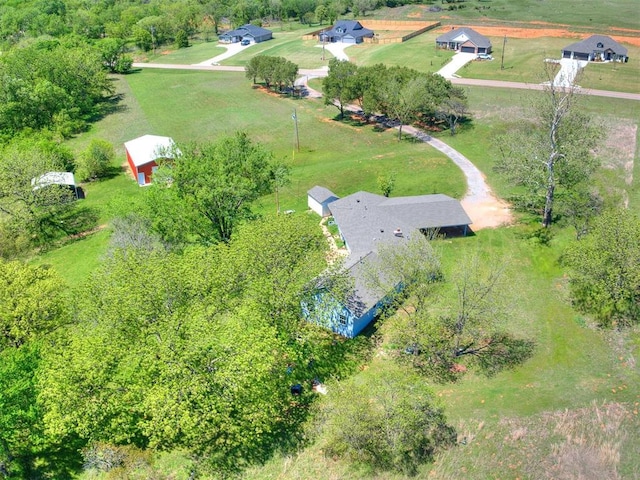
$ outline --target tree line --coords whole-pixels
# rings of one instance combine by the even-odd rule
[[[380,113],[399,126],[398,138],[402,137],[402,126],[416,123],[431,125],[444,123],[453,136],[456,131],[456,127],[461,120],[469,117],[468,104],[464,89],[454,86],[440,75],[431,73],[425,74],[407,67],[392,66],[388,67],[382,64],[360,67],[350,62],[332,59],[329,64],[329,73],[323,80],[323,91],[325,104],[334,105],[340,110],[340,118],[344,117],[345,108],[354,101],[366,116]]]
[[[217,35],[223,21],[229,21],[233,27],[245,24],[296,19],[303,23],[316,23],[333,22],[340,16],[350,12],[356,16],[363,15],[381,6],[397,6],[405,4],[430,2],[407,0],[222,0],[160,0],[152,2],[131,2],[127,0],[88,2],[81,0],[28,0],[19,2],[4,2],[0,7],[0,43],[4,43],[3,47],[16,44],[25,39],[46,36],[59,37],[72,34],[95,40],[107,37],[115,39],[132,40],[142,49],[147,50],[171,43],[177,43],[180,37],[191,37],[198,32],[207,38]]]

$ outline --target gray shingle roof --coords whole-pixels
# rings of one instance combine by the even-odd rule
[[[361,191],[329,203],[329,208],[352,254],[357,256],[364,255],[376,250],[378,244],[382,242],[399,242],[422,229],[451,227],[471,224],[471,220],[457,200],[442,194],[389,198],[379,195]],[[395,233],[398,229],[402,232],[401,237]]]
[[[249,34],[255,37],[260,36],[267,34],[272,33],[271,31],[255,25],[250,24],[246,24],[234,30],[228,31],[222,35],[229,36],[243,36]]]
[[[328,201],[334,201],[339,199],[340,197],[336,196],[333,192],[328,189],[324,187],[319,186],[315,186],[307,192],[309,196],[321,204]]]
[[[482,47],[486,48],[491,47],[491,42],[488,38],[469,28],[459,28],[450,31],[444,34],[437,37],[436,40],[437,43],[442,43],[455,41],[461,35],[465,35],[472,43],[478,47]]]
[[[616,54],[621,55],[627,55],[628,50],[610,37],[602,35],[593,35],[581,41],[571,44],[563,49],[563,51],[568,51],[589,54],[596,52],[601,52],[610,49]]]
[[[322,34],[332,37],[339,37],[341,38],[346,35],[350,35],[355,38],[359,38],[373,35],[373,31],[362,26],[359,21],[351,20],[338,20],[331,29]]]

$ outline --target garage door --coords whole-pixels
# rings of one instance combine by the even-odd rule
[[[350,36],[344,36],[342,39],[342,43],[349,44],[354,44],[356,43],[356,39],[354,37]]]
[[[471,46],[464,46],[462,47],[461,48],[461,52],[468,53],[475,53],[475,47]]]

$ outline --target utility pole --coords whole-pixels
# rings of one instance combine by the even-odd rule
[[[295,142],[296,148],[299,153],[300,150],[299,136],[298,127],[298,121],[296,111],[296,109],[293,110],[292,119],[294,120],[295,134]]]
[[[504,55],[506,43],[506,34],[504,35],[502,52],[501,65],[501,70],[504,70]]]

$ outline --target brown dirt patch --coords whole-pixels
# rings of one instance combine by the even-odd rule
[[[473,222],[470,227],[474,232],[486,228],[494,228],[507,225],[513,223],[513,216],[508,204],[494,197],[481,202],[474,202],[463,199],[461,202],[462,206]]]
[[[478,26],[469,26],[482,35],[498,37],[505,36],[512,38],[537,38],[546,37],[583,39],[588,37],[592,34],[572,32],[568,28],[568,26],[556,26],[553,28],[541,28],[537,27],[533,28],[502,26],[488,26],[476,25]],[[610,29],[609,36],[619,42],[629,44],[640,48],[640,31],[628,29]],[[457,28],[458,26],[447,25],[441,28],[442,31],[449,31],[452,27]],[[530,22],[531,25],[553,25],[542,22]],[[623,32],[633,33],[639,36],[625,36]],[[615,34],[616,30],[622,34]]]

